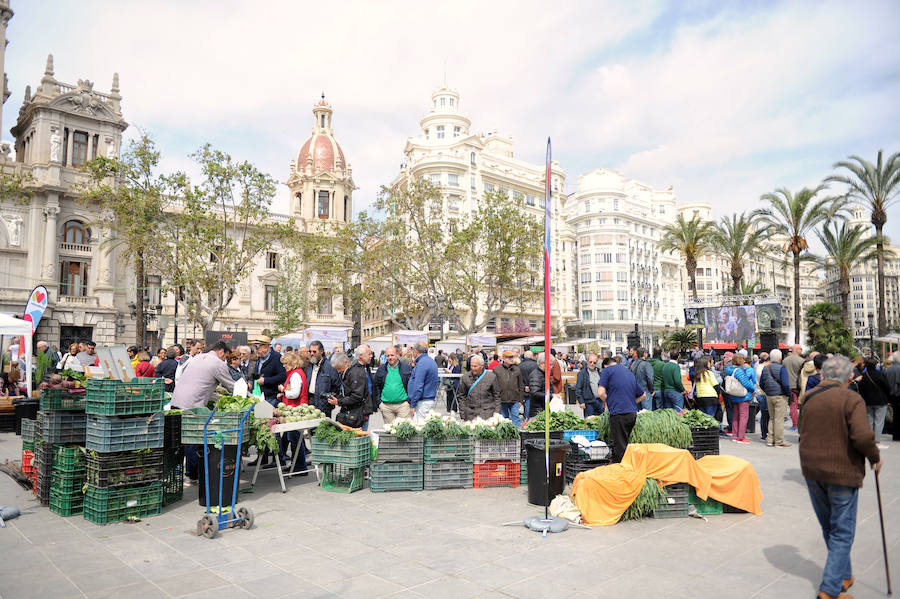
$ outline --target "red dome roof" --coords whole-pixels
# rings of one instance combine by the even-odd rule
[[[341,147],[331,135],[315,133],[304,143],[300,150],[297,161],[297,168],[301,170],[306,164],[312,150],[312,158],[314,169],[318,171],[323,170],[330,171],[335,170],[338,166],[344,168],[346,164],[345,158]]]

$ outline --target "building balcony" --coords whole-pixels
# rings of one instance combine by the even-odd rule
[[[92,249],[90,245],[60,242],[58,248],[59,253],[69,255],[83,257],[91,257]]]
[[[78,296],[60,295],[56,304],[60,307],[64,307],[68,306],[73,307],[96,307],[100,304],[98,298],[90,296]]]

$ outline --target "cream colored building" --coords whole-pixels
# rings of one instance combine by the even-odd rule
[[[850,327],[858,347],[868,347],[869,327],[868,315],[873,314],[874,337],[878,337],[878,305],[877,260],[873,259],[856,265],[850,272]],[[885,246],[885,300],[886,318],[889,329],[900,329],[900,246]],[[826,272],[826,286],[825,293],[827,301],[840,305],[838,273],[836,269],[828,268]],[[865,227],[870,236],[874,236],[874,229],[864,208],[857,206],[851,212],[850,225],[861,225]]]
[[[26,203],[4,200],[0,207],[0,311],[22,314],[30,290],[38,283],[47,287],[50,302],[35,336],[62,347],[75,340],[94,339],[98,344],[135,343],[135,324],[128,304],[136,299],[135,276],[116,250],[100,249],[111,233],[97,226],[96,209],[79,202],[76,189],[86,179],[81,167],[96,156],[119,157],[123,132],[128,126],[122,114],[118,74],[113,74],[109,91],[99,91],[91,80],[80,80],[73,85],[56,79],[53,58],[49,55],[43,77],[34,89],[27,85],[17,120],[11,131],[15,139],[15,159],[2,158],[4,170],[31,174],[32,197]],[[311,135],[292,163],[288,181],[291,192],[291,211],[302,231],[311,230],[312,222],[346,221],[351,217],[353,185],[350,166],[333,136],[331,126],[332,108],[322,100],[313,108],[314,124]],[[272,325],[282,248],[276,246],[256,257],[249,277],[239,284],[237,294],[211,329],[244,331],[253,336]],[[184,305],[176,321],[174,294],[161,294],[161,273],[149,272],[144,298],[151,307],[160,306],[148,323],[147,344],[174,343],[177,321],[179,341],[200,336],[200,329],[184,319]],[[318,290],[314,309],[308,323],[351,327],[340,302],[328,290]],[[272,219],[287,223],[289,215],[271,214]],[[5,46],[0,42],[0,57]]]
[[[405,161],[392,186],[401,187],[411,181],[426,179],[441,188],[443,199],[440,218],[449,227],[452,221],[473,214],[479,201],[490,191],[502,190],[511,198],[522,199],[529,214],[543,222],[545,206],[545,165],[530,163],[515,157],[512,137],[493,131],[478,133],[471,131],[471,122],[461,110],[459,92],[445,87],[432,93],[432,105],[420,121],[420,133],[408,139],[404,149]],[[566,223],[563,207],[566,201],[565,176],[558,162],[553,161],[551,167],[551,205],[553,240],[551,283],[552,328],[558,332],[574,317],[576,307],[570,258],[575,240]],[[501,332],[513,329],[520,318],[529,330],[543,329],[543,302],[526,307],[520,315],[512,305],[485,329],[489,332]],[[364,337],[387,332],[388,325],[374,313],[364,325]],[[453,332],[448,323],[435,320],[433,328],[444,327],[445,335]],[[542,266],[535,265],[538,287],[542,286]]]
[[[596,338],[602,349],[620,352],[626,347],[626,336],[637,324],[642,346],[651,347],[669,323],[682,316],[683,299],[680,278],[680,258],[658,248],[665,226],[675,221],[676,197],[672,190],[654,190],[649,186],[626,178],[620,173],[607,169],[597,169],[579,176],[577,191],[568,196],[564,206],[568,224],[576,240],[570,271],[579,309],[577,319],[567,324],[567,328],[578,337]]]

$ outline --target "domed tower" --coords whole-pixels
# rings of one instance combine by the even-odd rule
[[[290,173],[287,184],[291,191],[290,214],[300,220],[307,228],[309,223],[320,221],[330,221],[349,222],[352,216],[352,193],[356,188],[352,180],[352,169],[346,160],[342,149],[335,138],[332,126],[333,109],[322,93],[321,100],[313,106],[314,122],[310,136],[301,147],[295,161],[291,162]]]
[[[437,90],[432,94],[433,105],[430,110],[419,122],[425,139],[438,144],[458,141],[453,139],[468,135],[471,121],[459,112],[459,93],[455,90],[444,87]]]

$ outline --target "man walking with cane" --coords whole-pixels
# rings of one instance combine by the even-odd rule
[[[838,355],[827,360],[822,366],[822,382],[806,395],[801,423],[799,454],[803,473],[814,510],[821,526],[828,553],[818,594],[818,599],[853,598],[844,593],[854,582],[850,558],[856,525],[858,493],[865,476],[865,459],[869,460],[877,477],[882,465],[873,430],[868,423],[865,404],[861,396],[846,387],[854,378],[852,363],[845,357]]]

